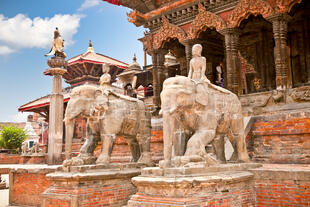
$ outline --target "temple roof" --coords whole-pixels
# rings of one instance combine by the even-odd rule
[[[44,96],[29,102],[23,105],[18,108],[18,111],[23,112],[38,112],[47,110],[44,108],[47,107],[48,107],[50,103],[50,95],[45,95],[47,96]],[[70,98],[70,93],[66,92],[67,93],[63,93],[64,97],[64,102],[68,102]],[[34,109],[37,109],[37,111],[32,110]]]
[[[120,68],[125,69],[128,67],[128,64],[126,63],[115,59],[101,54],[90,51],[87,51],[86,53],[78,55],[68,60],[68,64],[69,66],[77,63],[81,63],[85,62],[97,64],[101,64],[106,63]]]

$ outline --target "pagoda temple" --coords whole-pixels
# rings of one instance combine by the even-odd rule
[[[156,110],[152,118],[158,130],[162,127],[161,117],[157,114],[160,108],[160,93],[165,79],[178,75],[187,76],[189,69],[189,62],[192,57],[192,46],[197,43],[203,46],[202,56],[206,57],[206,75],[210,81],[235,93],[241,101],[245,125],[248,136],[247,144],[250,155],[253,161],[268,163],[310,163],[309,154],[310,133],[309,128],[310,92],[310,1],[306,0],[155,0],[151,1],[141,0],[103,0],[110,3],[132,9],[128,16],[128,21],[139,27],[143,26],[146,30],[143,37],[139,39],[143,44],[145,52],[152,57],[152,65],[147,66],[146,70],[152,74],[151,78],[153,91],[153,106]]]
[[[95,53],[94,49],[90,40],[89,46],[86,52],[82,54],[76,56],[68,60],[67,73],[63,76],[65,80],[70,86],[62,90],[64,97],[64,111],[66,108],[67,103],[70,99],[70,93],[73,88],[80,85],[85,84],[94,84],[99,85],[99,79],[102,74],[102,64],[110,64],[110,69],[111,81],[112,83],[116,81],[117,75],[124,71],[128,66],[128,64],[118,60],[99,53]],[[48,122],[49,118],[50,94],[42,97],[35,100],[29,102],[19,107],[18,110],[20,112],[32,112],[36,113],[45,118]],[[85,137],[86,131],[86,120],[82,119],[76,122],[75,138],[81,139],[79,138]],[[113,86],[113,90],[122,93],[124,89]]]
[[[178,62],[181,75],[187,75],[189,62],[191,58],[191,49],[194,43],[201,43],[203,47],[203,55],[207,60],[207,76],[211,82],[215,83],[217,76],[216,67],[222,65],[222,75],[225,87],[238,95],[243,103],[250,102],[257,106],[264,102],[272,96],[275,102],[297,102],[309,100],[309,95],[305,95],[310,88],[304,86],[310,85],[310,40],[309,36],[310,26],[309,20],[310,12],[310,2],[306,0],[182,0],[158,0],[154,1],[136,0],[104,0],[110,3],[127,7],[133,9],[128,15],[129,21],[136,25],[147,28],[144,37],[140,39],[144,46],[145,51],[152,56],[152,66],[154,94],[154,103],[160,108],[160,100],[159,96],[165,76],[164,59],[169,50],[174,54]],[[255,97],[250,95],[259,93]]]

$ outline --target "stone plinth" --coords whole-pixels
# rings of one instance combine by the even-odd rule
[[[129,199],[129,196],[135,194],[136,190],[135,186],[131,183],[131,178],[140,175],[141,169],[136,166],[138,165],[130,164],[112,164],[108,167],[103,165],[93,165],[77,167],[71,167],[70,172],[58,172],[47,175],[47,179],[52,182],[51,187],[46,190],[42,195],[43,198],[41,206],[44,207],[55,207],[66,206],[75,207],[106,206],[121,206],[126,204]]]
[[[155,168],[146,168],[142,170],[142,175],[132,179],[133,183],[137,186],[138,191],[128,202],[128,207],[159,207],[166,206],[175,207],[180,206],[184,207],[217,206],[255,206],[255,195],[253,183],[253,173],[247,171],[248,168],[257,167],[261,165],[253,164],[228,164],[208,168],[186,168],[182,167],[178,168],[170,168],[162,169],[157,167]]]

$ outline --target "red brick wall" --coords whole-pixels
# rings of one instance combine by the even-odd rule
[[[32,206],[40,206],[41,202],[41,193],[43,193],[51,184],[52,183],[45,178],[46,173],[41,174],[39,173],[30,173],[24,172],[22,173],[10,173],[10,176],[13,176],[13,184],[10,183],[10,205],[16,205],[23,206],[27,205]],[[10,181],[12,180],[10,177]]]
[[[19,164],[20,162],[21,156],[16,154],[12,154],[0,153],[0,164]]]
[[[47,199],[44,207],[71,207],[70,202],[65,200],[49,199],[48,200]]]
[[[290,164],[305,163],[310,164],[310,112],[285,112],[275,115],[269,115],[257,117],[253,127],[251,131],[250,138],[248,141],[248,149],[253,161],[265,163],[279,163]]]
[[[119,206],[126,205],[130,195],[134,194],[136,191],[136,189],[130,181],[131,177],[126,179],[111,179],[104,181],[105,180],[87,181],[79,182],[77,185],[76,181],[71,182],[69,181],[64,185],[60,183],[56,183],[47,190],[43,196],[43,207],[59,207],[72,206],[91,207],[114,206]]]
[[[131,158],[131,154],[130,149],[126,141],[123,137],[119,136],[117,136],[112,153],[111,161],[114,162],[129,162]],[[152,156],[153,161],[157,163],[161,160],[163,159],[163,134],[162,130],[155,130],[157,131],[152,131],[151,140],[151,145],[150,145]],[[101,149],[101,143],[99,143],[95,150],[95,155],[98,157]]]
[[[310,206],[310,168],[304,169],[298,166],[292,165],[283,166],[282,169],[275,169],[280,166],[271,165],[260,169],[251,170],[254,172],[254,184],[256,195],[256,206],[264,207],[277,206],[298,206],[303,207]]]

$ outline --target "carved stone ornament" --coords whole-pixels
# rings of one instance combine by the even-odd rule
[[[285,13],[289,12],[294,5],[298,3],[300,3],[303,1],[301,0],[276,0],[276,13]]]
[[[270,16],[274,14],[274,10],[268,2],[263,0],[241,0],[234,9],[228,18],[228,25],[230,28],[237,27],[240,25],[241,21],[249,17],[251,14],[257,16],[257,15],[261,15],[265,18]]]
[[[290,94],[291,98],[292,97],[294,101],[299,102],[310,102],[310,86],[302,86],[304,87],[300,87],[293,90]]]
[[[186,39],[186,34],[184,30],[177,26],[170,23],[168,19],[164,16],[162,18],[162,26],[159,30],[154,37],[153,48],[155,49],[159,49],[162,45],[163,42],[169,38],[177,38],[179,41],[180,42]]]
[[[204,29],[204,27],[210,28],[214,28],[218,31],[225,29],[227,26],[226,22],[219,16],[211,12],[207,11],[203,5],[199,4],[198,7],[198,14],[195,18],[191,24],[189,31],[188,36],[190,39],[194,39],[198,36],[200,31]]]

